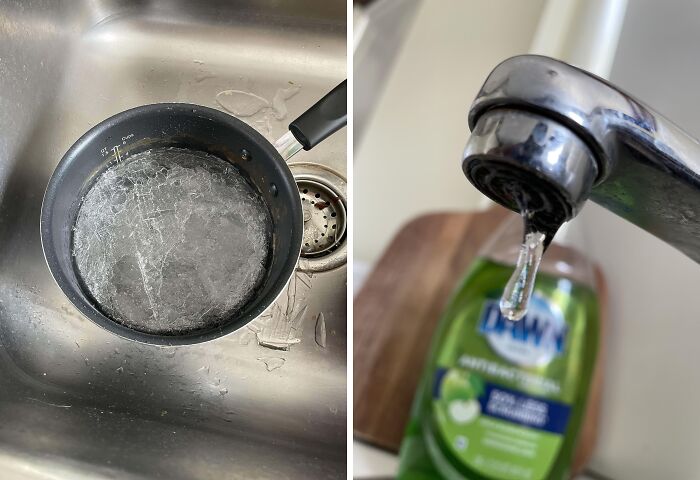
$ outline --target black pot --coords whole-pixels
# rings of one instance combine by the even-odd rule
[[[236,118],[214,109],[191,104],[157,104],[138,107],[118,114],[98,124],[79,139],[66,153],[54,171],[44,196],[41,215],[41,237],[45,258],[55,281],[77,309],[100,326],[123,337],[150,344],[177,345],[207,341],[237,330],[261,314],[280,294],[294,271],[301,249],[303,223],[301,202],[295,181],[286,163],[287,159],[302,148],[308,150],[346,124],[346,82],[343,82],[290,125],[290,131],[276,144],[287,158],[283,158],[276,148],[254,129]],[[165,335],[142,332],[118,323],[104,314],[81,285],[72,253],[72,235],[81,200],[99,175],[116,162],[146,150],[161,147],[178,147],[206,152],[233,164],[261,194],[269,209],[272,220],[271,260],[264,279],[255,294],[237,313],[220,325],[212,329],[177,335]]]

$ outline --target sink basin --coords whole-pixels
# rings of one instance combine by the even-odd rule
[[[346,76],[346,3],[326,1],[157,1],[94,0],[36,1],[8,0],[0,3],[0,370],[0,468],[3,478],[149,478],[320,479],[346,476],[346,267],[335,262],[332,269],[299,269],[278,301],[261,317],[227,337],[194,346],[160,347],[136,343],[113,335],[80,315],[53,281],[44,260],[39,236],[39,216],[46,183],[62,155],[84,132],[107,117],[131,107],[156,102],[191,102],[235,113],[272,141],[284,133],[289,122]],[[294,161],[323,165],[343,177],[346,172],[346,136],[343,130],[310,152],[299,152]]]

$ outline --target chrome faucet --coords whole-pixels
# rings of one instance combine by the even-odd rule
[[[588,198],[658,237],[700,263],[700,144],[666,118],[611,84],[591,74],[562,62],[542,56],[526,55],[511,58],[498,65],[486,79],[469,112],[469,123],[472,133],[466,148],[462,165],[465,175],[483,193],[504,206],[514,210],[534,212],[545,229],[558,226],[575,216]]]

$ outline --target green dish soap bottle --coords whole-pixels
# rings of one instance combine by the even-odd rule
[[[587,402],[597,355],[599,335],[599,313],[593,265],[577,250],[560,244],[581,246],[575,222],[562,227],[542,260],[526,314],[518,321],[508,320],[501,312],[499,301],[513,271],[522,238],[522,219],[515,217],[505,223],[475,261],[452,297],[434,336],[424,373],[414,401],[410,420],[401,447],[398,480],[448,479],[453,480],[556,480],[569,478],[572,459]]]

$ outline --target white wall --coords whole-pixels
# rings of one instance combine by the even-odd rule
[[[606,379],[603,394],[603,418],[601,434],[594,457],[594,468],[613,478],[658,479],[700,479],[700,448],[697,441],[700,430],[700,375],[697,370],[700,363],[700,313],[693,303],[700,293],[700,267],[666,244],[595,205],[590,205],[581,213],[590,237],[589,253],[604,269],[610,286],[611,296],[609,333],[607,339]],[[700,136],[700,55],[700,3],[695,0],[630,0],[622,33],[610,76],[611,81],[666,115],[693,135]]]
[[[354,259],[367,262],[376,260],[387,243],[403,223],[421,213],[438,210],[465,210],[477,206],[483,197],[468,182],[461,172],[460,157],[468,138],[467,115],[470,105],[486,76],[497,63],[507,57],[527,52],[533,39],[545,0],[423,0],[416,13],[412,25],[371,118],[354,153]],[[355,77],[363,73],[356,70]]]

